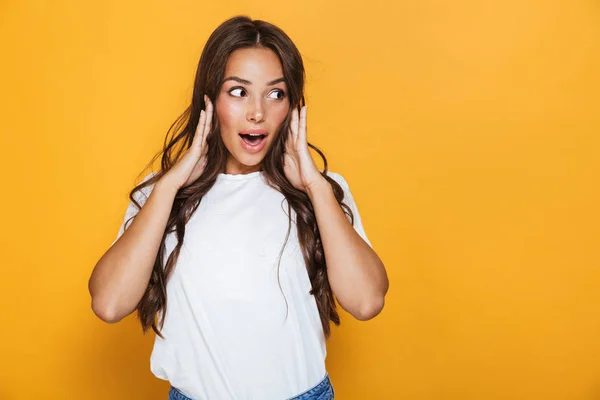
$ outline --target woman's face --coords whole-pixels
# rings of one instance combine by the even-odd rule
[[[290,107],[281,64],[278,57],[272,50],[260,48],[246,48],[236,50],[230,54],[226,64],[223,83],[215,103],[216,116],[219,122],[222,139],[229,153],[225,172],[229,174],[249,173],[260,170],[260,165],[274,140],[276,132],[286,118]]]

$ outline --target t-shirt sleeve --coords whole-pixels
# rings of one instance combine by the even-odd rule
[[[348,184],[346,180],[340,174],[332,172],[327,172],[328,176],[334,179],[342,188],[344,192],[344,197],[343,202],[351,208],[354,218],[354,222],[353,226],[355,230],[363,239],[370,247],[373,247],[367,236],[365,232],[359,212],[353,196],[351,192]]]
[[[130,226],[133,220],[129,220],[136,216],[140,209],[136,206],[134,202],[130,200],[128,205],[126,211],[117,235],[111,246],[120,238],[126,229]],[[151,193],[154,186],[154,183],[134,193],[134,197],[141,207],[144,205]],[[144,182],[151,178],[156,172],[152,172],[145,177],[143,181]]]

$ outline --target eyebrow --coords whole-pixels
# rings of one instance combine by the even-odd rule
[[[230,80],[238,82],[244,84],[248,85],[252,85],[252,82],[249,81],[236,76],[232,76],[225,78],[223,81],[223,83]],[[267,86],[272,86],[282,82],[285,82],[285,78],[282,77],[266,83]]]

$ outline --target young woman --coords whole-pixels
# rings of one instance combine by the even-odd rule
[[[131,201],[117,239],[96,264],[89,283],[93,311],[104,321],[114,323],[137,310],[144,332],[151,327],[157,334],[151,358],[151,371],[159,378],[170,381],[169,399],[258,399],[265,400],[302,399],[333,399],[333,388],[325,368],[326,340],[330,334],[330,320],[339,325],[335,302],[360,321],[372,318],[381,311],[389,284],[385,269],[366,236],[354,201],[344,177],[328,171],[325,156],[307,141],[306,107],[304,103],[304,69],[300,53],[287,35],[273,24],[237,16],[223,23],[212,33],[202,53],[196,75],[191,105],[170,128],[164,148],[150,163],[162,154],[161,170],[151,174],[130,192]],[[323,157],[325,169],[319,172],[309,152],[310,146]]]

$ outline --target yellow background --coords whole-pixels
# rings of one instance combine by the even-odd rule
[[[332,330],[327,363],[338,399],[569,399],[600,399],[600,230],[598,181],[600,169],[600,3],[592,0],[421,1],[300,2],[260,1],[7,1],[0,1],[0,76],[2,145],[0,399],[167,399],[168,384],[153,377],[148,367],[153,335],[143,336],[134,315],[115,325],[104,324],[92,314],[86,282],[96,262],[115,238],[127,204],[127,194],[146,162],[160,147],[167,128],[188,103],[199,54],[210,32],[225,19],[240,12],[278,24],[293,38],[305,57],[308,74],[307,90],[309,138],[328,154],[331,170],[342,173],[350,184],[370,238],[387,267],[391,284],[384,312],[371,322],[359,322],[342,312],[342,327]]]

